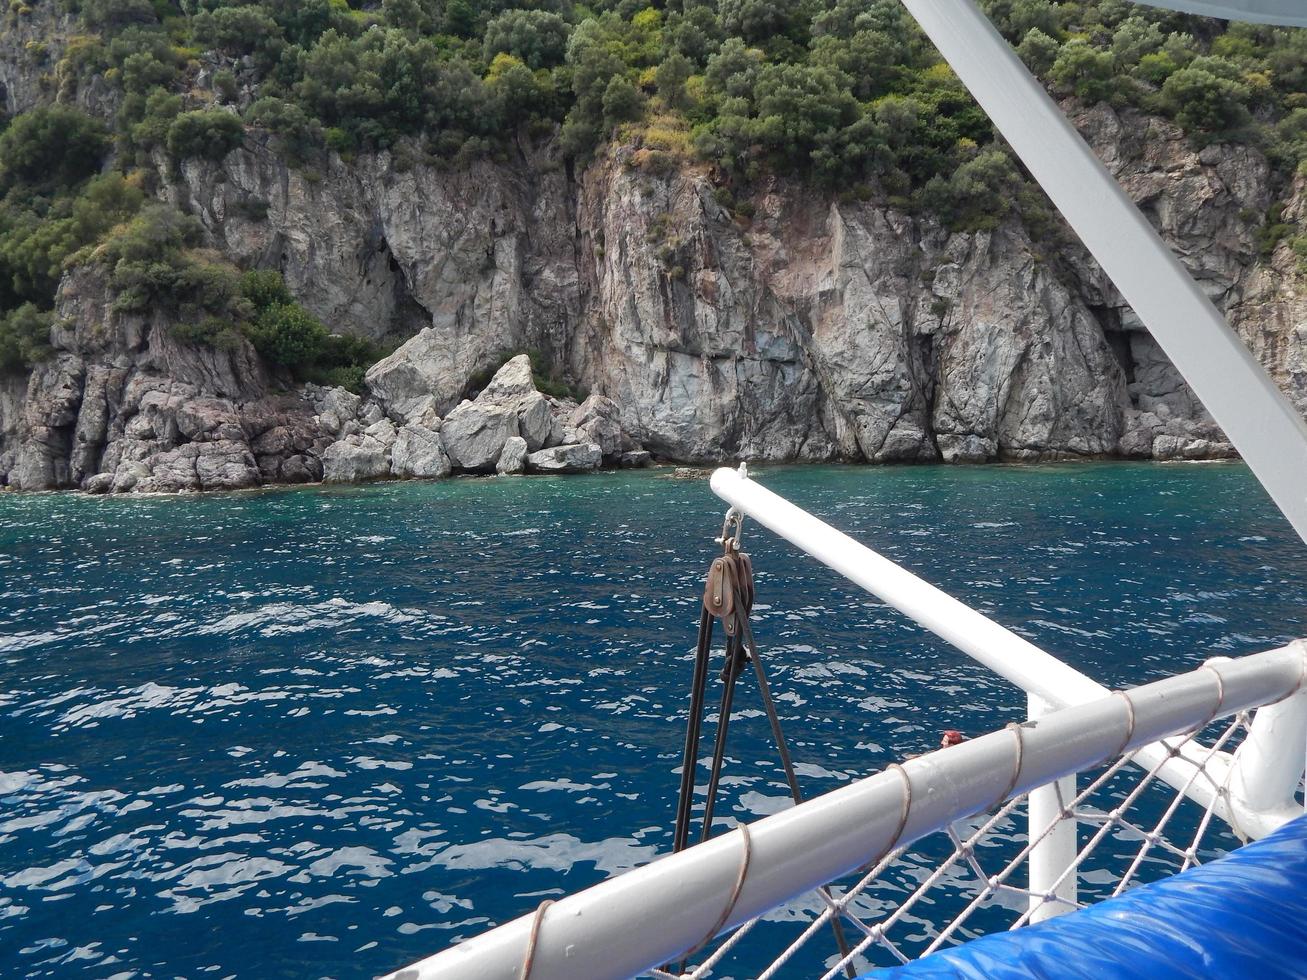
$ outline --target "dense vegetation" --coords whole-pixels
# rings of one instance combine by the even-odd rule
[[[52,3],[80,18],[81,32],[57,46],[28,45],[34,70],[48,79],[52,105],[12,120],[0,138],[0,367],[31,363],[45,348],[31,341],[37,317],[48,315],[61,271],[72,261],[104,261],[124,309],[172,303],[192,340],[222,344],[243,331],[269,360],[298,370],[352,372],[369,352],[349,349],[284,295],[261,305],[241,291],[238,271],[199,250],[195,222],[149,199],[160,169],[192,160],[218,161],[257,131],[272,133],[291,163],[312,173],[328,154],[390,149],[399,167],[421,161],[456,167],[477,155],[508,156],[526,141],[558,138],[568,160],[582,164],[614,135],[641,146],[636,163],[657,172],[693,158],[716,166],[720,199],[746,217],[748,186],[764,173],[786,173],[858,197],[884,196],[904,207],[930,211],[954,229],[992,228],[1016,208],[1038,234],[1051,227],[1041,201],[963,88],[894,0],[491,0],[12,0],[11,24]],[[1109,0],[986,0],[989,13],[1029,66],[1057,93],[1162,113],[1176,120],[1197,144],[1236,138],[1260,144],[1285,178],[1307,159],[1307,32],[1227,24]],[[71,107],[97,78],[115,90],[115,117],[99,122]],[[1267,219],[1267,243],[1300,234],[1276,214]]]

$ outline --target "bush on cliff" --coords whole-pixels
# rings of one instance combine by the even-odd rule
[[[274,270],[247,271],[241,278],[240,292],[248,306],[249,318],[243,324],[243,331],[263,358],[270,364],[287,369],[299,379],[361,391],[365,369],[382,357],[382,352],[367,339],[331,334],[319,320],[297,303],[285,284],[282,275]]]
[[[533,9],[518,9],[502,12],[487,24],[482,47],[484,61],[491,62],[496,54],[503,53],[514,56],[533,70],[554,67],[564,62],[571,27],[562,17],[549,11]]]
[[[160,311],[181,322],[202,323],[212,318],[238,320],[244,311],[239,273],[219,257],[198,248],[203,230],[196,219],[160,202],[146,204],[132,220],[114,229],[99,247],[85,256],[108,268],[110,285],[115,295],[112,308],[120,312],[148,314]]]
[[[23,302],[33,302],[47,309],[52,305],[56,288],[70,257],[98,241],[114,227],[130,219],[144,202],[144,192],[135,184],[116,173],[91,179],[77,194],[64,194],[51,200],[6,207],[0,203],[0,227],[6,231],[0,235],[0,309]]]
[[[1218,73],[1208,66],[1192,66],[1177,71],[1166,79],[1161,94],[1163,104],[1179,123],[1204,141],[1228,136],[1248,121],[1250,117],[1246,104],[1250,95],[1248,88],[1230,72]]]
[[[49,338],[52,321],[51,313],[39,311],[34,304],[26,303],[4,315],[0,315],[0,373],[18,373],[28,370],[51,353]]]
[[[266,361],[277,366],[289,368],[301,368],[316,363],[325,348],[329,334],[321,322],[296,303],[276,303],[261,311],[253,322],[246,327],[246,334]]]
[[[244,138],[244,127],[240,119],[231,113],[221,110],[199,110],[180,113],[167,129],[167,148],[175,159],[198,158],[213,161],[220,161],[229,153],[242,145]]]
[[[14,118],[0,136],[0,196],[21,187],[38,193],[68,188],[97,173],[110,142],[105,126],[78,110],[59,105],[35,109]]]

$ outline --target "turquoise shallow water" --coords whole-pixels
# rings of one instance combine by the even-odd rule
[[[124,499],[0,495],[0,976],[370,977],[528,910],[540,901],[647,861],[668,846],[699,586],[723,512],[706,485],[642,473],[567,479],[465,480],[187,498]],[[1136,683],[1192,666],[1211,655],[1251,653],[1306,633],[1307,553],[1242,466],[1107,465],[1016,468],[772,468],[758,478],[1111,685]],[[754,526],[744,540],[758,568],[758,631],[808,792],[821,792],[936,744],[943,728],[980,732],[1022,716],[1022,697]],[[751,820],[784,806],[784,790],[762,744],[766,723],[746,690],[719,815]]]

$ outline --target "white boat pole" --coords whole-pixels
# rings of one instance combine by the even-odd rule
[[[1063,808],[1077,798],[1075,773],[1030,791],[1027,809],[1028,840],[1037,840],[1049,827],[1054,828],[1033,846],[1028,857],[1028,889],[1032,894],[1030,923],[1036,923],[1072,911],[1078,898],[1078,868],[1066,873],[1075,864],[1079,850],[1076,818],[1063,816]],[[1028,718],[1038,720],[1050,711],[1048,704],[1035,695],[1028,695]],[[1045,900],[1054,897],[1060,901]]]
[[[1293,407],[1052,100],[972,0],[902,0],[1174,364],[1302,538],[1307,541],[1307,427]],[[1272,0],[1210,3],[1208,7],[1266,11],[1295,9],[1296,22],[1307,22],[1300,0],[1277,4]]]
[[[1036,695],[1055,708],[1086,702],[1110,693],[1108,689],[1008,629],[734,470],[721,467],[711,476],[711,488],[720,498],[882,600],[1026,692]]]
[[[721,467],[711,476],[711,490],[733,507],[797,546],[1031,695],[1056,708],[1092,701],[1108,693],[1108,689],[977,611],[738,472]],[[1219,817],[1253,839],[1267,835],[1297,814],[1297,807],[1287,800],[1266,810],[1249,807],[1234,793],[1228,798],[1220,795],[1210,781],[1193,777],[1205,753],[1191,745],[1178,757],[1162,764],[1158,777],[1205,807],[1210,805]],[[1164,746],[1146,746],[1136,756],[1140,765],[1152,768],[1169,752]],[[1278,752],[1274,757],[1275,775],[1263,776],[1282,785],[1290,757]],[[1302,772],[1301,767],[1291,775],[1295,781]]]
[[[738,830],[631,871],[558,901],[540,914],[530,980],[623,980],[670,961],[702,941],[716,922],[723,932],[970,814],[989,809],[1009,784],[1012,797],[1116,757],[1118,753],[1188,730],[1210,718],[1273,702],[1295,691],[1302,678],[1303,651],[1294,646],[1218,664],[1131,690],[1118,695],[1055,712],[1015,730],[1006,729],[919,757],[749,825],[747,853],[743,834]],[[392,974],[391,980],[520,980],[536,915],[532,913]],[[1213,670],[1222,678],[1214,687]]]
[[[1260,709],[1254,717],[1248,736],[1236,752],[1233,761],[1234,773],[1231,788],[1234,798],[1251,812],[1262,812],[1297,809],[1296,795],[1307,759],[1307,690],[1280,702]]]

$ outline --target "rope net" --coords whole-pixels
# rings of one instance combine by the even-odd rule
[[[991,932],[1022,927],[1034,919],[1087,906],[1141,884],[1185,870],[1235,848],[1245,840],[1214,815],[1219,801],[1229,802],[1230,755],[1247,735],[1251,717],[1245,713],[1160,742],[1168,752],[1155,766],[1143,767],[1132,752],[1094,770],[1050,784],[1056,794],[1055,818],[1034,833],[1029,822],[1030,794],[1007,798],[990,811],[961,819],[940,831],[894,849],[874,865],[745,923],[715,942],[695,962],[670,965],[646,974],[661,980],[695,980],[731,977],[819,976],[825,980],[904,963]],[[1037,893],[1029,888],[1029,856],[1069,822],[1076,833],[1076,856],[1059,877]],[[1164,763],[1181,755],[1195,765],[1187,782],[1177,788],[1158,779]],[[848,937],[846,956],[834,950],[830,923],[841,922]],[[779,933],[784,948],[760,971],[760,944],[774,944]],[[1199,780],[1208,784],[1210,805],[1200,806],[1189,797]]]

